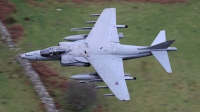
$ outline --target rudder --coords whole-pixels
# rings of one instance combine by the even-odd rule
[[[161,30],[151,45],[152,46],[166,41],[166,37],[165,30]]]

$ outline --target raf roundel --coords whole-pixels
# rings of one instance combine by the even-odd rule
[[[116,82],[115,81],[115,85],[118,85],[120,83]]]

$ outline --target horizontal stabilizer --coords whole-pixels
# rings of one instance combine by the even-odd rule
[[[172,73],[172,72],[169,60],[168,56],[167,51],[151,51],[151,52],[159,62],[162,66],[168,73]]]
[[[176,40],[168,40],[170,41],[163,42],[149,47],[145,48],[142,49],[166,49]]]

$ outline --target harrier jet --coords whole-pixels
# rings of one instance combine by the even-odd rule
[[[168,47],[176,40],[170,40],[166,41],[165,31],[163,30],[159,33],[153,42],[150,46],[142,46],[126,45],[120,44],[119,38],[123,38],[123,34],[121,33],[118,34],[117,28],[127,28],[127,25],[117,25],[116,20],[116,8],[105,8],[101,14],[93,14],[90,16],[97,16],[99,20],[95,21],[87,21],[86,24],[94,24],[94,27],[73,28],[70,30],[74,31],[85,30],[91,30],[89,34],[85,34],[69,36],[64,39],[72,42],[59,42],[58,46],[54,46],[47,48],[43,50],[39,50],[26,53],[21,55],[21,58],[25,59],[42,61],[43,60],[59,60],[62,67],[63,66],[82,66],[87,67],[91,65],[97,73],[79,74],[71,76],[72,79],[79,80],[80,83],[87,82],[96,82],[103,81],[108,86],[98,86],[95,88],[109,88],[113,94],[105,94],[105,96],[115,96],[121,101],[130,100],[130,96],[126,84],[126,80],[135,80],[136,78],[124,73],[123,59],[124,60],[132,59],[149,56],[153,55],[167,72],[168,73],[172,73],[167,51],[175,51],[178,49],[175,47]]]

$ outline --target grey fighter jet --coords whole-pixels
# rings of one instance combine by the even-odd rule
[[[89,34],[76,35],[63,38],[66,40],[73,41],[71,42],[61,42],[56,46],[50,47],[46,49],[29,52],[21,55],[21,58],[25,59],[42,61],[43,60],[59,60],[62,67],[63,66],[83,66],[87,67],[91,65],[95,69],[96,73],[82,74],[71,76],[72,79],[80,80],[80,83],[86,81],[93,82],[97,82],[101,81],[105,82],[107,86],[99,86],[95,88],[109,88],[114,94],[105,94],[105,96],[115,96],[121,101],[130,100],[130,98],[126,83],[126,80],[132,80],[136,79],[136,78],[124,73],[123,60],[133,59],[143,57],[154,55],[157,60],[168,73],[172,73],[172,72],[167,52],[170,51],[175,51],[178,49],[175,47],[169,47],[175,40],[166,41],[165,31],[163,30],[159,33],[153,42],[150,46],[142,46],[126,45],[120,44],[119,39],[124,37],[122,33],[118,34],[117,28],[127,28],[127,25],[116,25],[116,8],[105,8],[101,14],[93,14],[90,16],[97,16],[99,20],[95,21],[89,21],[85,23],[94,24],[94,27],[72,28],[71,31],[87,30],[91,30]]]

